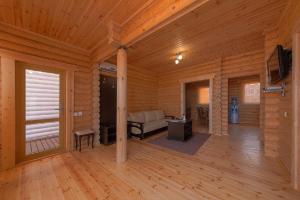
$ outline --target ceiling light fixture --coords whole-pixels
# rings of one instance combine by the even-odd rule
[[[177,59],[176,58],[175,63],[176,65],[180,63],[181,62]]]
[[[183,60],[183,57],[181,53],[178,53],[176,57],[178,60]]]

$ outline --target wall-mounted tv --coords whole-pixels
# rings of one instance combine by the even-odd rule
[[[269,81],[271,84],[275,84],[283,79],[288,75],[291,63],[291,51],[289,50],[285,50],[282,45],[277,45],[274,51],[270,57],[267,62],[268,75]]]

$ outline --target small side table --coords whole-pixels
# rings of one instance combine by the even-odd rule
[[[168,123],[168,136],[167,138],[171,140],[185,141],[185,140],[190,138],[192,135],[192,121],[190,120],[169,120]]]
[[[95,132],[92,130],[80,130],[82,131],[77,131],[74,133],[75,139],[75,146],[77,151],[78,145],[79,142],[79,150],[81,153],[81,141],[82,137],[87,137],[88,139],[88,147],[90,142],[90,136],[92,139],[92,148],[95,146],[93,145],[94,143]]]

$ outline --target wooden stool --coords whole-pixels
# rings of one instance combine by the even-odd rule
[[[79,150],[81,153],[81,141],[82,137],[87,137],[88,139],[88,147],[89,145],[90,137],[92,137],[92,148],[94,147],[93,142],[94,144],[94,140],[95,132],[92,130],[80,130],[82,131],[77,131],[74,133],[75,139],[75,146],[77,151],[78,145],[78,141],[79,143]]]

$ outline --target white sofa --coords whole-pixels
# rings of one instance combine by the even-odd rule
[[[145,134],[154,132],[154,131],[162,129],[167,127],[168,125],[167,121],[168,119],[172,119],[175,117],[171,116],[166,116],[162,110],[153,110],[151,111],[147,111],[131,113],[128,114],[128,132],[132,135],[138,137],[142,140],[145,136]]]

